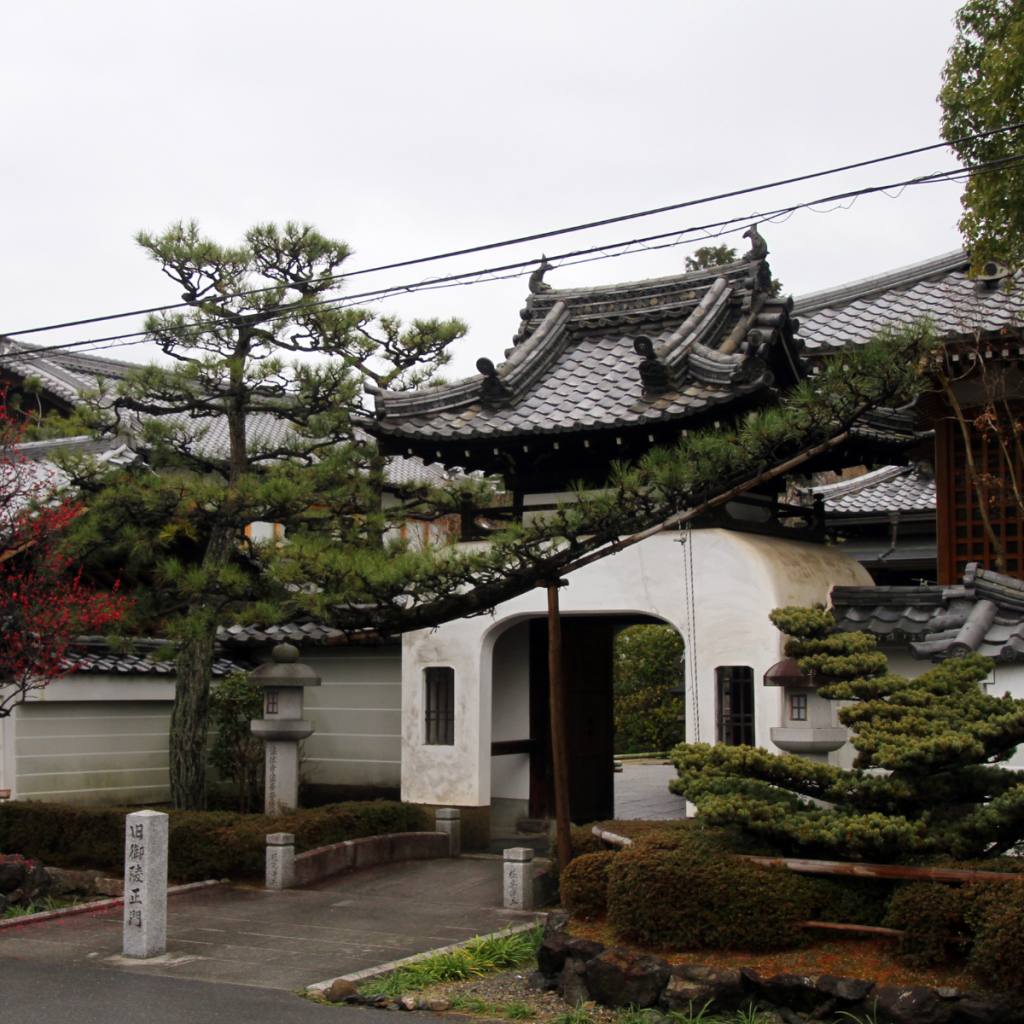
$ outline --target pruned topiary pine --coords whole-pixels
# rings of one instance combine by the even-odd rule
[[[852,770],[747,746],[681,744],[671,755],[680,776],[669,787],[697,805],[700,817],[713,825],[733,825],[800,855],[895,861],[945,854],[961,859],[1003,854],[1024,840],[1024,783],[1018,772],[1000,766],[1024,739],[1024,700],[987,695],[979,684],[991,672],[993,661],[976,654],[946,661],[912,680],[888,672],[886,656],[875,649],[875,639],[864,633],[834,633],[834,617],[822,608],[787,607],[770,613],[774,624],[790,637],[784,653],[798,659],[801,672],[829,679],[817,692],[827,699],[845,702],[838,713],[858,753]]]

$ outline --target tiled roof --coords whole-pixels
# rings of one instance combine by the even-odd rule
[[[925,316],[932,320],[940,337],[998,332],[1024,310],[1024,297],[1019,288],[1008,294],[999,287],[988,291],[966,277],[970,262],[964,252],[959,251],[838,287],[798,297],[794,304],[794,316],[799,318],[798,338],[807,355],[822,354],[853,344],[864,344],[883,327]]]
[[[992,571],[980,569],[977,563],[969,563],[961,585],[912,587],[835,587],[831,597],[837,631],[861,631],[892,640],[907,640],[912,654],[916,659],[936,661],[952,657],[960,657],[972,651],[1003,661],[1024,660],[1024,582]]]
[[[73,404],[78,403],[80,392],[95,388],[100,378],[121,379],[139,365],[119,360],[60,351],[35,352],[35,347],[0,337],[0,365],[22,376],[39,376],[47,390]],[[97,440],[90,437],[76,437],[26,443],[17,448],[28,460],[37,461],[48,458],[57,451],[69,451],[94,456],[113,465],[128,465],[139,457],[121,439]],[[397,485],[423,483],[440,487],[452,477],[441,465],[424,463],[420,458],[396,458],[387,460],[387,477]],[[268,414],[255,414],[247,420],[247,433],[250,445],[274,447],[287,440],[292,428],[286,421]],[[194,445],[197,452],[218,456],[228,449],[228,431],[225,417],[190,421],[192,429],[204,432]]]
[[[261,628],[256,626],[242,626],[218,627],[218,642],[230,647],[257,647],[286,642],[298,645],[328,645],[334,642],[344,642],[349,634],[318,623],[306,623],[289,623]]]
[[[936,494],[934,474],[906,466],[887,466],[852,479],[800,490],[802,496],[823,498],[827,515],[875,515],[893,512],[935,512]]]
[[[167,676],[176,673],[174,660],[156,660],[143,653],[114,653],[104,643],[93,643],[73,649],[68,660],[75,667],[75,673],[149,675]],[[244,667],[227,658],[216,658],[212,666],[212,675],[220,677],[234,672],[247,671]],[[137,646],[151,650],[165,645],[158,641],[142,641]]]
[[[376,392],[376,420],[364,423],[372,434],[402,439],[466,440],[644,425],[693,417],[773,384],[772,364],[780,355],[782,337],[787,333],[788,300],[764,298],[761,282],[767,263],[741,263],[665,278],[591,289],[551,290],[531,294],[522,315],[524,323],[500,366],[480,359],[481,373],[451,385],[404,393]],[[655,359],[645,359],[638,352],[647,343],[636,339],[650,339]],[[651,386],[652,375],[662,374],[662,387]],[[646,365],[647,377],[642,384],[640,370]]]

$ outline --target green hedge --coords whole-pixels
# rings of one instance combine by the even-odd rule
[[[560,890],[563,907],[573,912],[580,912],[591,915],[607,906],[608,880],[608,869],[618,855],[615,851],[599,851],[585,854],[575,858],[568,864],[560,880]]]
[[[217,812],[169,811],[169,876],[178,883],[214,878],[263,876],[265,861],[265,835],[275,832],[294,833],[298,852],[361,837],[433,829],[431,816],[422,806],[386,801],[340,803],[273,816]],[[119,874],[123,871],[125,808],[81,808],[68,805],[12,802],[0,805],[0,853],[16,853],[64,868],[91,868]]]

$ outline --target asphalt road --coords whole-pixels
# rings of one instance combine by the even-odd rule
[[[383,1012],[358,1008],[315,1004],[286,991],[219,983],[20,960],[10,955],[0,957],[0,1024],[325,1024],[382,1024]]]

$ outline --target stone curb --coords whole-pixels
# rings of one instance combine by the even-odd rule
[[[394,971],[408,964],[435,956],[444,954],[466,946],[480,936],[475,936],[469,939],[366,969],[362,971],[307,985],[305,991],[322,992],[330,988],[335,980],[344,980],[354,983]],[[505,937],[536,928],[543,923],[542,916],[532,921],[509,926],[491,934],[497,937]]]
[[[113,909],[124,904],[124,896],[77,905],[62,909],[17,917],[0,921],[0,930],[30,924],[53,920],[101,910]],[[207,880],[168,888],[167,895],[173,895],[221,884],[219,880]]]

